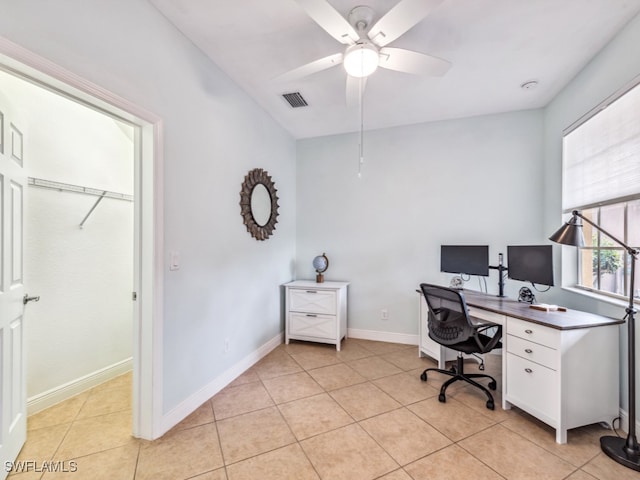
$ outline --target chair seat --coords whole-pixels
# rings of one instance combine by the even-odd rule
[[[466,354],[480,353],[484,353],[483,350],[478,347],[476,340],[472,337],[471,337],[466,340],[450,345],[446,345],[446,347],[457,351],[460,351]],[[486,345],[492,338],[488,336],[483,334],[477,334],[482,344]],[[502,346],[501,342],[499,342],[492,348],[501,348]]]

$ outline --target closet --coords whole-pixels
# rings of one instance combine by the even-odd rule
[[[0,89],[18,109],[28,123],[24,138],[24,157],[29,183],[25,198],[25,246],[24,251],[25,279],[29,293],[40,297],[40,301],[29,303],[25,312],[25,347],[27,354],[27,393],[29,413],[38,411],[90,387],[130,370],[132,361],[133,217],[134,130],[130,125],[41,87],[0,71]]]

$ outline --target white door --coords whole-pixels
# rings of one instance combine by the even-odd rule
[[[25,371],[24,330],[24,316],[25,306],[22,299],[25,295],[23,274],[24,202],[27,185],[27,179],[24,169],[24,131],[14,112],[9,108],[8,100],[0,94],[0,391],[0,461],[0,478],[4,479],[7,474],[7,468],[19,453],[26,439],[26,394]]]

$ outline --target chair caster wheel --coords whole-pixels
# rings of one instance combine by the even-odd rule
[[[493,390],[496,390],[497,386],[497,385],[495,381],[491,381],[488,385],[489,388]]]
[[[444,403],[446,403],[446,399],[445,394],[441,393],[440,393],[438,397],[439,402]]]
[[[453,366],[448,370],[452,373],[456,374],[457,372],[457,370],[455,366]]]
[[[427,381],[427,376],[426,372],[424,372],[420,375],[420,379],[423,381]]]
[[[480,371],[484,371],[485,370],[485,366],[482,362],[478,367]]]
[[[490,400],[488,400],[486,404],[486,407],[491,410],[494,410],[495,408],[494,401]]]

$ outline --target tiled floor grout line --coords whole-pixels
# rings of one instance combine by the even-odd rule
[[[214,405],[213,404],[213,397],[207,401],[211,409],[213,416],[213,421],[215,428],[216,432],[216,436],[220,450],[220,454],[222,458],[225,477],[228,480],[229,476],[226,462],[224,458],[224,453],[222,449],[222,442],[218,426],[218,422],[216,418]]]
[[[264,390],[271,404],[265,407],[255,408],[259,402],[248,402],[244,405],[251,407],[248,411],[236,410],[240,412],[224,418],[218,418],[219,414],[214,405],[215,395],[205,402],[210,410],[209,417],[195,417],[197,423],[187,423],[185,427],[175,431],[181,431],[199,428],[213,423],[215,430],[215,438],[219,448],[222,465],[211,470],[203,471],[196,474],[190,473],[190,479],[196,479],[203,475],[211,474],[230,479],[229,467],[251,460],[275,451],[296,445],[308,463],[320,480],[330,480],[321,476],[317,465],[312,462],[310,457],[303,446],[303,442],[339,430],[348,426],[357,425],[360,430],[394,461],[396,465],[391,471],[378,477],[380,479],[391,473],[401,471],[405,473],[396,475],[413,479],[407,467],[454,446],[461,449],[467,455],[500,477],[508,480],[507,473],[500,473],[496,468],[504,469],[489,456],[477,456],[481,451],[474,447],[468,440],[498,426],[509,431],[509,435],[514,435],[537,447],[540,452],[544,451],[545,455],[550,454],[566,464],[571,471],[562,478],[567,479],[577,474],[591,477],[595,474],[592,466],[590,473],[583,469],[600,455],[599,450],[592,454],[590,448],[576,453],[559,448],[553,449],[546,438],[538,434],[531,436],[527,426],[519,423],[518,416],[503,415],[493,416],[487,412],[487,418],[491,419],[491,424],[469,433],[472,430],[460,430],[465,436],[455,441],[446,434],[454,430],[441,430],[437,425],[444,426],[440,419],[437,424],[433,424],[426,418],[431,418],[435,420],[440,417],[429,414],[423,418],[421,414],[426,413],[430,407],[426,404],[427,400],[432,400],[438,393],[416,400],[408,401],[419,396],[401,389],[396,399],[393,388],[397,385],[411,384],[410,380],[404,379],[401,384],[393,381],[379,382],[385,379],[403,375],[413,376],[422,366],[414,368],[407,351],[414,347],[402,347],[386,351],[386,345],[371,344],[380,351],[375,352],[357,341],[354,342],[356,349],[343,351],[342,356],[336,352],[312,347],[305,351],[306,342],[302,344],[299,350],[295,347],[288,349],[289,346],[280,346],[271,363],[267,360],[263,365],[264,370],[260,371],[260,361],[242,374],[253,371],[254,379],[249,375],[244,382],[235,385],[228,385],[217,394],[221,393],[227,388],[231,389],[253,383],[259,384],[260,388]],[[273,408],[275,407],[280,419],[288,430],[292,438],[286,445],[270,448],[259,453],[253,453],[249,457],[229,462],[225,457],[222,447],[223,443],[219,423],[225,421],[259,411]],[[446,438],[449,443],[430,451],[424,455],[414,459],[403,465],[383,446],[385,441],[391,446],[382,436],[378,441],[375,435],[380,435],[374,430],[370,431],[363,426],[363,422],[395,412],[403,410],[415,416],[435,431]],[[348,417],[349,423],[326,430],[317,429],[299,430],[301,432],[316,432],[299,440],[293,428],[297,423],[291,424],[285,415],[284,405],[300,401],[304,405],[304,401],[320,395],[326,395]],[[353,387],[359,385],[367,385],[366,393],[374,390],[367,390],[370,386],[395,401],[399,406],[357,420],[353,412],[359,417],[359,408],[352,410],[352,399],[345,403],[346,396],[341,396],[340,401],[334,396],[337,391]],[[90,390],[73,415],[68,424],[62,423],[66,428],[51,457],[51,461],[58,455],[65,441],[69,436],[74,426],[78,426],[81,421],[97,418],[125,411],[125,410],[111,411],[87,417],[78,418],[96,391],[95,387]],[[338,377],[339,381],[324,381],[328,378],[326,374],[318,377],[322,383],[312,374],[316,369],[343,365],[364,379],[350,383],[352,379],[348,377]],[[483,414],[476,406],[471,404],[475,395],[471,396],[466,392],[475,392],[472,387],[463,386],[452,393],[452,399],[459,403],[466,409],[470,409],[479,414]],[[132,480],[146,478],[145,473],[140,471],[143,446],[143,441],[137,441],[135,445],[136,451],[131,450],[129,458],[134,459],[133,470]],[[269,380],[290,377],[303,373],[312,381],[298,390],[290,391],[289,388],[297,388],[297,378],[287,381],[270,383]],[[74,460],[118,449],[124,445],[109,447],[100,447],[99,451],[88,453],[78,456],[65,447]],[[366,370],[366,360],[376,361],[381,360],[380,370]],[[375,374],[391,371],[381,362],[387,362],[399,371],[378,376]],[[421,411],[417,407],[415,413],[410,407],[421,403],[426,402]],[[311,383],[318,388],[317,393],[307,393],[315,388],[305,390]],[[290,362],[301,370],[291,372],[287,371],[291,366]],[[96,403],[91,404],[91,412],[100,411],[100,405],[96,410]],[[592,433],[587,432],[586,440],[590,442]],[[322,385],[337,385],[345,383],[338,387],[326,387]],[[411,457],[422,452],[414,450]],[[402,454],[398,459],[406,459],[407,455]],[[298,422],[297,417],[291,417],[291,421]],[[220,411],[229,413],[234,411],[233,409]],[[248,389],[241,395],[245,395],[252,390]],[[267,389],[268,384],[272,385],[273,390]],[[435,392],[439,389],[435,386],[431,385]],[[279,404],[276,400],[276,396],[281,399]],[[275,412],[269,414],[276,418]],[[504,393],[499,388],[500,396]],[[342,403],[350,409],[346,410]],[[377,363],[375,369],[380,368]],[[250,398],[245,396],[236,398]],[[44,473],[38,477],[42,479]],[[416,390],[415,385],[410,387]],[[299,393],[303,396],[297,398]],[[347,371],[339,369],[335,371]],[[501,404],[500,400],[495,404]],[[501,406],[495,408],[501,410]],[[114,385],[115,388],[123,389]],[[477,424],[476,428],[482,426]],[[483,435],[485,439],[488,434]],[[212,442],[214,437],[210,436]],[[279,365],[282,360],[283,365]],[[478,401],[482,403],[479,397]],[[459,391],[460,395],[456,395]]]
[[[264,379],[260,378],[260,381],[267,392],[268,393],[270,398],[276,407],[277,407],[282,419],[287,425],[290,431],[293,433],[290,425],[282,414],[280,407],[281,404],[285,404],[290,402],[283,402],[280,404],[277,403],[269,391],[264,383]],[[322,368],[325,366],[330,366],[328,365],[324,365],[318,366],[314,368],[305,368],[303,364],[295,358],[297,356],[288,352],[285,352],[294,362],[302,368],[302,371],[309,375],[313,380],[313,376],[310,374],[310,370],[311,371],[318,368]],[[399,368],[402,370],[402,373],[407,373],[410,371],[404,369],[396,364],[384,358],[384,356],[386,356],[390,355],[390,353],[384,354],[376,354],[372,352],[371,356],[369,357],[361,357],[364,358],[378,357],[390,363]],[[441,433],[453,443],[451,444],[455,444],[467,451],[461,444],[460,446],[460,442],[480,432],[478,431],[473,434],[466,437],[457,441],[455,441],[451,439],[444,434],[444,432],[439,432]],[[368,383],[379,389],[379,387],[373,382],[382,378],[385,378],[386,376],[382,376],[384,377],[370,378],[365,378],[365,381],[361,382],[363,383]],[[322,389],[324,394],[328,394],[329,396],[335,400],[331,394],[332,390],[328,390],[321,385],[317,383],[314,378],[314,382],[319,385]],[[372,440],[382,448],[382,450],[389,454],[383,446],[372,437],[367,430],[363,428],[363,429]],[[499,475],[499,473],[494,470],[488,465],[470,452],[468,452],[468,453],[479,461],[497,474]],[[348,411],[347,413],[354,423],[359,425],[361,429],[363,427],[360,425],[360,421],[356,420]],[[410,413],[410,411],[407,407],[407,406],[412,404],[407,405],[401,404],[401,406],[394,410],[403,409],[407,409]],[[334,364],[343,363],[352,368],[348,363],[348,361],[346,361],[339,359],[339,361]],[[500,421],[498,421],[493,424],[492,425],[487,427],[487,429],[499,424],[501,424],[504,420]],[[396,460],[396,464],[398,464],[399,469],[403,469],[404,470],[405,465],[399,465]],[[310,398],[308,397],[302,397],[290,401],[295,401],[300,400],[306,398]],[[372,418],[389,412],[383,412],[372,417],[368,417],[368,418]],[[294,438],[296,438],[296,442],[296,443],[300,444],[301,441],[297,439],[297,438],[294,433]],[[429,454],[424,456],[426,457],[440,450],[440,449],[429,453]],[[392,376],[397,374],[389,374],[388,376]],[[314,469],[319,476],[319,472],[316,471],[314,465]],[[576,471],[577,470],[581,467],[576,467]],[[543,448],[545,448],[539,445],[538,445],[539,447]],[[418,460],[420,459],[415,459],[414,462]],[[336,430],[340,428],[343,428],[341,427],[337,428],[336,429]],[[275,377],[271,377],[273,378],[277,378],[277,376]],[[339,388],[337,389],[333,389],[335,390],[339,390]],[[415,403],[419,403],[419,401],[417,402],[413,402]],[[554,453],[552,452],[548,452],[552,454]],[[433,425],[431,427],[435,428]],[[343,388],[347,388],[345,387],[340,387]],[[283,375],[281,376],[285,376],[287,375]],[[302,449],[303,451],[304,453],[304,449]],[[306,457],[306,453],[305,451],[305,455]],[[516,433],[517,435],[517,432],[513,432]],[[312,437],[309,438],[313,438],[313,435]],[[322,432],[325,433],[327,432]],[[442,447],[445,448],[447,447]],[[425,457],[420,457],[423,458]]]
[[[422,457],[413,460],[406,465],[402,465],[386,450],[384,446],[377,441],[367,430],[360,425],[360,421],[356,420],[352,417],[351,417],[370,438],[388,455],[395,461],[399,468],[392,471],[402,470],[409,476],[408,472],[406,472],[405,467],[409,465],[436,453],[444,449],[448,448],[452,445],[456,445],[461,448],[478,461],[502,478],[504,477],[481,459],[477,457],[471,452],[464,448],[460,443],[461,442],[485,430],[493,427],[496,425],[501,424],[504,420],[495,423],[487,427],[468,436],[456,441],[448,437],[445,432],[440,431],[437,427],[426,422],[429,425],[448,439],[452,443],[430,452]],[[412,411],[407,408],[410,405],[419,403],[423,400],[421,400],[405,405],[400,402],[400,407],[389,411],[380,413],[364,419],[362,420],[367,420],[370,418],[374,418],[396,410],[404,409],[415,415]],[[374,380],[379,380],[383,378],[393,376],[398,374],[390,374],[390,375],[374,378],[366,378],[365,383],[369,383],[379,389]],[[388,356],[392,353],[380,355],[376,354],[372,355],[393,364],[390,360],[384,358],[384,356]],[[410,372],[397,365],[394,364],[397,367],[401,369],[404,374]],[[381,478],[391,472],[388,472],[377,478]],[[324,391],[330,395],[330,391],[326,390]],[[367,359],[371,357],[363,357]],[[348,365],[347,362],[342,362]],[[380,389],[382,392],[387,393],[382,390]],[[572,474],[576,471],[575,469]],[[305,369],[307,373],[309,372]]]
[[[361,430],[365,432],[365,434],[383,450],[395,462],[398,467],[397,469],[392,470],[392,472],[401,469],[404,467],[398,463],[386,450],[369,432],[360,425],[360,421],[356,420],[348,411],[343,408],[331,394],[331,391],[326,389],[320,385],[323,390],[324,394],[328,395],[351,419],[354,422],[348,425],[356,424]],[[311,460],[307,455],[301,444],[300,446],[314,469],[316,473],[321,480],[325,480],[320,474]],[[370,383],[377,387],[371,379],[365,379],[364,383]],[[346,362],[339,359],[338,363],[342,363],[346,365],[350,368],[353,368]],[[313,378],[309,372],[309,370],[314,370],[312,369],[307,370],[303,367],[304,371],[312,378]],[[329,432],[323,432],[307,438],[312,438],[315,436],[321,435]],[[335,431],[345,427],[343,426],[328,431]],[[370,358],[376,356],[372,354],[370,357],[362,357],[365,358]],[[316,368],[322,368],[330,365],[325,365]],[[386,475],[391,472],[387,472],[381,476]],[[399,407],[403,409],[403,406]],[[333,390],[338,390],[337,388]],[[297,441],[300,443],[300,440]]]
[[[331,392],[318,383],[308,371],[315,369],[313,368],[307,369],[295,359],[294,355],[289,354],[290,357],[300,365],[304,372],[323,390],[323,394],[327,395],[350,417],[353,422],[347,425],[355,424],[364,431],[366,435],[380,447],[395,462],[399,469],[403,468],[386,450],[376,439],[372,437],[368,431],[361,426],[359,421],[357,420],[337,402],[331,394]],[[324,480],[320,474],[316,467],[308,456],[306,451],[301,444],[302,440],[298,439],[291,429],[291,426],[284,416],[279,406],[290,402],[282,402],[281,404],[277,404],[273,398],[271,397],[279,411],[283,419],[292,432],[297,443],[300,447],[303,453],[320,479]],[[304,439],[305,440],[333,431],[335,431],[345,427],[345,425],[327,431],[313,435]],[[375,386],[371,379],[366,379],[363,383],[370,383]],[[311,397],[303,397],[290,401],[292,402],[307,398]],[[339,359],[339,360],[335,365],[339,363],[346,363]],[[329,365],[323,365],[315,368],[322,368]],[[402,405],[397,409],[404,408]],[[264,388],[268,390],[263,383]],[[367,359],[371,357],[363,357]],[[398,470],[396,468],[392,471]],[[387,472],[386,474],[391,472]]]
[[[497,471],[490,465],[488,464],[480,458],[479,458],[461,444],[463,441],[468,439],[481,432],[490,429],[503,422],[498,422],[485,428],[469,436],[454,442],[454,444],[465,451],[474,458],[486,467],[497,474],[497,475],[506,480],[506,478]]]
[[[290,424],[282,412],[280,405],[293,402],[307,398],[310,398],[319,394],[294,399],[289,402],[283,402],[278,404],[273,397],[264,383],[264,379],[261,379],[262,387],[266,390],[278,411],[281,417],[289,429],[295,441],[293,442],[298,446],[309,463],[320,480],[322,477],[317,468],[308,456],[307,452],[302,445],[302,441],[297,437]],[[311,378],[318,387],[322,389],[322,394],[329,395],[329,393],[309,374],[308,370],[295,359],[292,354],[286,353],[301,367],[303,372]],[[355,420],[346,412],[352,419],[355,423]],[[312,439],[313,437],[307,437]],[[302,440],[307,440],[306,438]]]
[[[416,462],[433,454],[439,451],[449,447],[454,444],[458,445],[462,448],[458,443],[480,432],[476,432],[468,437],[455,441],[447,436],[444,432],[440,432],[434,425],[429,425],[436,430],[448,439],[451,443],[443,447],[430,452],[422,457],[413,460],[405,465],[400,464],[386,449],[379,441],[370,434],[368,430],[363,427],[360,423],[362,421],[381,416],[394,411],[403,409],[409,412],[413,415],[416,415],[412,411],[407,408],[410,404],[419,403],[420,401],[415,402],[405,405],[397,401],[399,400],[394,399],[401,405],[394,409],[388,411],[382,412],[372,416],[361,420],[356,420],[348,411],[347,413],[351,418],[355,424],[356,424],[365,432],[367,436],[381,448],[396,464],[398,468],[395,469],[382,475],[382,477],[390,473],[398,470],[402,470],[409,475],[405,468],[406,466]],[[368,383],[372,385],[383,393],[389,395],[381,389],[375,384],[375,380],[379,380],[383,378],[390,377],[399,374],[395,373],[384,376],[375,378],[365,378],[365,381],[361,383]],[[478,458],[470,452],[467,452],[477,460],[503,478],[500,474],[480,459]],[[381,358],[386,361],[393,364],[393,363],[383,357],[383,355],[379,355],[374,354],[369,357],[362,357],[367,358],[376,357]],[[326,394],[327,394],[336,401],[331,395],[331,391],[325,389],[321,386]],[[297,362],[310,377],[309,370],[305,369],[299,362]],[[408,373],[408,371],[403,369],[399,366],[394,364],[394,365],[402,370],[402,373]],[[323,432],[308,438],[312,438],[315,436],[321,435],[328,432]],[[487,427],[488,429],[501,422],[497,422],[492,425]],[[338,430],[344,427],[338,427],[330,431]],[[322,478],[317,470],[316,472],[320,478]],[[284,421],[289,425],[285,418],[283,417]],[[385,356],[392,355],[389,353],[384,355]],[[293,355],[289,354],[294,360],[295,360]],[[346,364],[349,366],[346,362],[340,362]],[[297,440],[299,444],[301,440]],[[302,449],[305,454],[306,457],[306,452]],[[349,388],[347,387],[340,387],[343,388]],[[316,367],[321,369],[322,367]],[[277,403],[276,406],[280,406]],[[339,390],[339,388],[334,390]],[[297,399],[293,401],[300,400]],[[266,388],[267,387],[263,385]],[[315,471],[315,465],[314,468]]]

